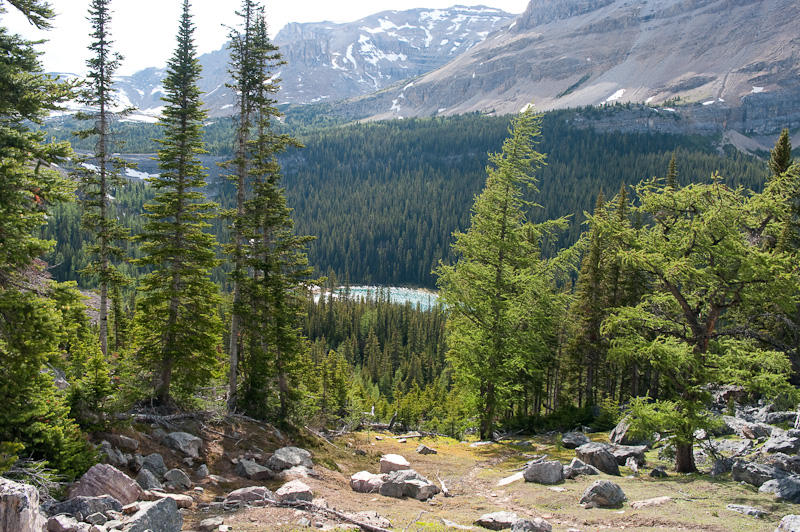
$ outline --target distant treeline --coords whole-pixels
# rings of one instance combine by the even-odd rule
[[[306,148],[282,155],[287,202],[293,208],[297,233],[316,236],[309,248],[309,261],[323,275],[333,272],[340,278],[355,283],[433,287],[436,282],[431,272],[441,260],[451,262],[451,233],[468,227],[473,198],[484,186],[488,151],[497,151],[508,134],[508,117],[492,117],[475,114],[445,118],[428,118],[317,127],[303,125],[314,121],[312,116],[301,116],[288,115],[286,129],[297,133]],[[612,197],[623,184],[630,185],[651,177],[665,175],[673,152],[676,156],[679,183],[707,182],[716,170],[731,184],[759,190],[765,178],[764,162],[731,149],[721,153],[712,138],[656,134],[601,133],[572,126],[569,121],[576,111],[559,111],[545,115],[538,150],[547,155],[547,165],[538,172],[539,190],[531,220],[540,221],[572,214],[569,230],[547,248],[557,249],[575,242],[583,229],[584,211],[591,211],[599,190]],[[51,260],[54,276],[60,280],[78,280],[74,272],[86,266],[75,204],[57,208],[44,235],[59,241]],[[230,207],[234,191],[215,163],[230,153],[231,120],[221,119],[204,128],[212,186],[208,192],[225,208]],[[159,136],[158,125],[130,123],[118,127],[127,153],[151,153],[158,147],[151,139]],[[127,190],[119,191],[117,196],[134,234],[140,222],[136,219],[150,192],[136,183]],[[70,138],[70,120],[62,119],[57,128],[50,129],[57,138]],[[227,242],[226,223],[219,219],[213,229],[222,243]],[[225,273],[217,270],[214,280],[225,282]],[[89,148],[74,138],[75,148]]]

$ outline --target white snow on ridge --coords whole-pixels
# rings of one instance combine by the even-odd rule
[[[710,100],[702,103],[703,106],[707,106],[716,103],[715,100]]]
[[[405,61],[409,58],[404,54],[391,53],[387,54],[378,48],[373,44],[368,36],[362,35],[359,37],[360,51],[363,58],[368,62],[376,66],[382,60],[386,60],[392,62],[401,61]]]
[[[159,93],[164,93],[165,91],[164,86],[162,85],[160,85],[153,88],[150,93],[151,96],[156,94]]]
[[[389,20],[387,19],[378,19],[379,27],[373,28],[361,27],[360,29],[369,33],[374,34],[386,32],[390,30],[415,29],[415,27],[407,23],[402,26],[398,26]]]
[[[764,91],[764,87],[757,86],[753,86],[752,89],[751,93],[754,94],[760,93]]]
[[[345,56],[347,60],[349,60],[357,69],[357,64],[355,59],[353,55],[353,44],[350,44],[347,49]]]
[[[625,92],[627,90],[623,89],[619,89],[613,94],[605,100],[605,103],[609,103],[617,100],[621,98]]]

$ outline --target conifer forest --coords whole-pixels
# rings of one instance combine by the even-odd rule
[[[86,80],[61,81],[43,73],[35,44],[1,27],[0,110],[0,374],[0,474],[31,461],[71,480],[97,460],[86,433],[106,429],[131,410],[234,412],[276,424],[338,429],[380,420],[460,438],[469,433],[487,441],[503,430],[542,431],[587,426],[608,429],[624,411],[641,433],[654,430],[675,436],[677,471],[695,471],[692,447],[698,429],[710,429],[714,421],[704,413],[711,384],[741,384],[753,398],[766,397],[796,408],[800,381],[800,167],[792,161],[790,131],[784,130],[769,153],[746,155],[712,138],[662,134],[604,133],[577,126],[571,118],[613,112],[613,108],[562,110],[539,115],[530,109],[513,116],[470,115],[357,123],[326,117],[326,105],[291,108],[276,103],[282,54],[268,37],[264,4],[242,0],[228,42],[230,89],[238,96],[231,117],[209,123],[198,81],[201,77],[190,1],[184,0],[165,80],[164,110],[156,124],[131,123],[115,99],[114,74],[121,60],[109,30],[111,0],[91,0],[87,15],[93,27]],[[351,286],[412,287],[437,292],[439,303],[429,308],[394,301],[383,287],[372,297],[350,297]],[[0,9],[21,11],[36,27],[47,27],[55,13],[43,0],[18,0]],[[79,101],[87,111],[56,119],[49,116],[67,101]],[[128,170],[137,160],[151,178],[129,177]]]

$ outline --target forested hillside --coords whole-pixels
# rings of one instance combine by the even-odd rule
[[[289,114],[284,130],[296,132],[305,149],[291,149],[280,158],[284,168],[284,187],[299,233],[318,237],[309,247],[309,260],[321,275],[334,271],[338,277],[356,283],[434,287],[435,278],[431,273],[440,260],[451,261],[451,233],[468,225],[470,204],[483,185],[489,152],[498,150],[508,132],[508,118],[477,115],[331,126],[306,125],[314,118]],[[539,171],[539,193],[534,200],[542,207],[533,209],[532,219],[538,221],[572,214],[567,231],[546,252],[575,242],[583,229],[584,211],[591,211],[598,192],[613,194],[624,184],[632,185],[648,177],[665,175],[671,156],[675,153],[680,183],[708,181],[715,170],[729,183],[759,190],[765,177],[764,162],[731,149],[721,156],[709,137],[604,133],[571,127],[566,120],[578,111],[560,111],[545,115],[538,149],[547,155],[545,166]],[[67,206],[50,220],[45,236],[59,241],[54,255],[49,256],[58,280],[77,279],[74,273],[84,266],[76,206]],[[225,207],[231,204],[233,190],[216,164],[230,156],[230,122],[221,121],[204,128],[207,149],[213,153],[202,159],[211,174],[210,194]],[[141,153],[154,149],[158,130],[152,125],[128,124],[122,128],[125,152]],[[117,195],[125,213],[136,213],[148,193],[133,179],[130,190],[121,190]],[[54,136],[68,140],[69,121],[62,121]],[[229,239],[219,221],[213,227],[221,243]],[[155,163],[139,158],[141,169],[156,173]],[[139,222],[132,218],[129,224],[135,234]],[[225,282],[223,272],[214,273],[215,280]],[[89,148],[78,140],[76,148]]]

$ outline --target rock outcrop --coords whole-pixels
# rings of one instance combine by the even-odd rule
[[[19,532],[41,532],[47,520],[39,513],[39,494],[33,486],[19,483],[0,477],[0,530]]]

